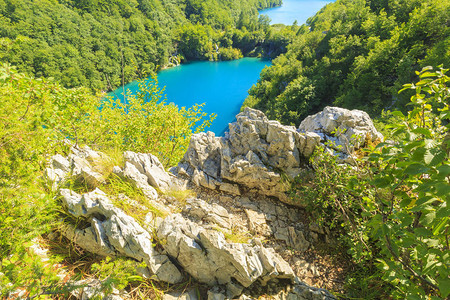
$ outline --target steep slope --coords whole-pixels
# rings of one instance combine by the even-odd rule
[[[224,1],[220,0],[200,1],[159,0],[121,1],[84,1],[70,0],[22,1],[5,0],[0,2],[0,60],[16,65],[20,71],[39,77],[53,77],[66,87],[74,87],[85,86],[95,90],[111,89],[155,71],[160,67],[183,60],[200,59],[229,59],[239,57],[241,52],[236,49],[239,45],[233,45],[233,41],[246,40],[245,45],[253,49],[258,41],[251,37],[255,34],[265,36],[269,25],[258,21],[258,9],[281,4],[280,0]],[[240,32],[239,39],[232,38]],[[223,48],[222,56],[217,48]],[[243,32],[240,28],[246,28]]]
[[[390,1],[370,1],[339,0],[328,5],[312,18],[298,31],[297,36],[290,45],[287,53],[274,60],[272,66],[263,72],[257,86],[251,89],[244,105],[262,110],[269,118],[278,120],[285,124],[297,124],[308,115],[317,112],[327,105],[335,105],[351,109],[356,108],[365,110],[372,116],[378,115],[384,108],[404,108],[404,104],[408,102],[411,94],[405,93],[398,96],[397,92],[403,83],[412,81],[416,75],[414,71],[428,65],[449,67],[450,61],[450,31],[449,27],[450,1],[414,0]]]

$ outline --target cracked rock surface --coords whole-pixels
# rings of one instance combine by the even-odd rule
[[[243,189],[249,192],[259,193],[263,195],[275,197],[290,204],[286,192],[289,186],[285,183],[282,174],[291,179],[300,174],[315,148],[321,145],[329,148],[344,161],[351,162],[351,153],[364,145],[366,141],[374,141],[383,137],[377,132],[369,116],[364,112],[356,110],[351,111],[334,107],[326,107],[323,112],[310,116],[303,121],[298,129],[292,126],[285,126],[276,121],[269,120],[262,112],[254,109],[248,108],[236,116],[237,121],[229,125],[229,130],[224,137],[217,137],[211,132],[196,134],[192,136],[188,150],[176,170],[178,174],[190,177],[196,185],[214,190],[218,189],[233,195],[240,195]],[[327,147],[329,141],[334,143]],[[338,134],[334,132],[337,127]]]
[[[62,231],[68,238],[87,250],[94,253],[105,256],[114,256],[123,255],[146,263],[151,274],[156,275],[159,280],[170,283],[178,283],[184,278],[177,268],[170,260],[167,255],[160,254],[152,247],[152,239],[149,233],[143,228],[131,217],[127,215],[121,210],[113,205],[106,195],[101,190],[96,189],[92,192],[81,195],[67,189],[61,189],[62,201],[67,210],[73,217],[85,219],[91,225],[83,229],[78,229],[68,226]]]
[[[174,214],[167,217],[159,226],[157,232],[158,238],[163,241],[162,245],[169,255],[175,258],[183,268],[187,272],[198,281],[212,286],[217,285],[227,285],[228,292],[230,297],[236,296],[234,291],[241,291],[258,280],[263,284],[272,279],[294,279],[293,271],[285,261],[271,249],[267,249],[260,245],[252,245],[227,242],[221,232],[202,228],[179,214]]]
[[[291,204],[286,197],[287,186],[284,181],[301,173],[315,148],[329,141],[334,142],[333,151],[344,158],[351,157],[352,152],[367,142],[382,138],[364,112],[327,107],[324,111],[306,119],[298,129],[269,120],[262,112],[247,108],[237,118],[224,137],[217,137],[211,132],[193,135],[183,161],[175,168],[178,178],[167,172],[155,156],[144,153],[125,152],[123,166],[115,166],[112,172],[145,194],[146,201],[139,202],[124,195],[117,195],[111,199],[97,187],[108,184],[108,177],[96,166],[96,162],[109,159],[103,154],[90,149],[73,147],[68,157],[53,155],[45,175],[55,189],[59,188],[63,207],[79,222],[77,227],[67,223],[62,230],[65,236],[87,250],[102,256],[124,256],[146,263],[150,276],[155,275],[157,280],[174,284],[183,281],[189,275],[204,288],[202,296],[211,299],[255,299],[268,293],[273,299],[335,299],[328,291],[308,285],[323,286],[323,281],[314,281],[322,276],[325,270],[308,256],[319,239],[328,242],[329,231],[305,220],[300,210],[277,200]],[[114,205],[110,199],[117,201],[117,197],[139,210],[146,211],[149,205],[158,211],[145,212],[139,222]],[[182,191],[186,188],[181,179],[184,175],[190,179],[190,187],[198,193],[181,200],[167,192]],[[66,188],[65,183],[73,180],[84,183],[90,192],[79,194]],[[167,295],[166,299],[198,299],[198,293],[180,291]],[[341,134],[336,134],[332,128],[338,128]],[[348,139],[353,139],[351,144],[344,144]],[[158,247],[152,246],[157,241]]]

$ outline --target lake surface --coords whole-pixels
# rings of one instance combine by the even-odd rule
[[[260,14],[268,15],[271,20],[271,24],[279,24],[292,25],[296,20],[299,25],[304,24],[308,18],[313,16],[323,7],[327,4],[336,1],[334,0],[325,1],[323,0],[283,0],[283,3],[281,7],[269,8],[270,9],[261,10]]]
[[[244,58],[239,60],[220,62],[195,62],[182,65],[161,71],[157,74],[160,88],[165,87],[166,103],[172,102],[181,107],[189,108],[196,104],[206,103],[202,110],[209,114],[214,113],[218,115],[207,130],[212,131],[218,136],[222,136],[228,128],[228,124],[234,121],[235,117],[248,94],[248,90],[256,83],[263,68],[271,65],[271,61],[254,58]],[[272,20],[272,24],[279,23],[291,25],[296,19],[299,25],[305,23],[307,19],[312,16],[324,6],[336,0],[325,1],[321,0],[283,0],[283,6],[260,11],[261,14],[267,14]],[[138,90],[138,82],[133,82],[124,87],[134,93]],[[118,96],[122,93],[122,88],[115,91]],[[114,96],[114,92],[109,94]]]
[[[239,112],[242,104],[248,94],[248,90],[256,83],[263,68],[271,65],[271,61],[254,58],[243,58],[238,60],[219,62],[195,62],[186,64],[160,71],[157,76],[160,88],[165,87],[165,93],[167,97],[166,103],[172,102],[181,107],[190,107],[196,104],[205,103],[205,106],[201,109],[209,114],[212,113],[218,114],[216,118],[207,130],[212,131],[220,137],[228,128],[228,123],[233,122],[236,116]],[[135,93],[138,87],[137,82],[133,82],[125,86],[125,89]],[[122,93],[122,87],[114,92],[118,95]]]

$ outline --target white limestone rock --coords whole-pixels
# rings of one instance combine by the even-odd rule
[[[203,200],[194,198],[186,200],[186,205],[183,209],[183,214],[187,215],[196,219],[205,221],[219,225],[220,227],[228,229],[231,228],[229,212],[223,207],[219,205],[214,203],[210,204]]]
[[[183,278],[175,265],[174,266],[167,256],[159,254],[152,246],[152,239],[149,233],[145,230],[131,217],[127,215],[121,210],[113,205],[106,195],[101,190],[97,189],[92,192],[81,195],[67,189],[61,189],[62,201],[68,212],[76,218],[82,218],[91,225],[83,230],[75,229],[62,231],[70,239],[74,240],[77,244],[86,249],[100,255],[109,255],[114,256],[121,255],[133,258],[139,261],[144,261],[152,274],[155,274],[158,279],[170,283],[179,283]]]
[[[148,182],[148,177],[140,172],[139,171],[134,165],[127,161],[126,160],[123,172],[121,174],[123,177],[129,180],[135,184],[137,188],[141,189],[145,196],[146,196],[150,199],[158,199],[158,194],[154,187],[150,186]]]
[[[258,280],[264,283],[273,278],[293,280],[294,276],[292,270],[286,262],[272,250],[266,249],[260,245],[255,245],[232,243],[228,243],[221,232],[205,229],[186,219],[181,214],[173,214],[163,220],[157,230],[158,239],[164,241],[163,246],[169,255],[175,258],[182,267],[187,272],[197,280],[210,286],[227,284],[234,281],[236,286],[228,287],[228,292],[234,293],[233,290],[244,288],[249,286]]]
[[[170,175],[166,172],[163,166],[159,161],[157,157],[149,153],[135,153],[127,150],[124,154],[124,160],[129,163],[135,166],[138,171],[146,176],[149,184],[152,186],[161,190],[166,190],[170,189],[171,185],[171,179]]]
[[[364,146],[366,139],[370,140],[372,142],[376,140],[382,140],[383,138],[382,134],[377,131],[373,124],[372,120],[366,112],[359,110],[352,110],[336,107],[325,107],[323,111],[311,116],[309,116],[302,121],[298,129],[301,132],[313,132],[324,135],[323,136],[322,140],[331,142],[335,145],[333,147],[347,154],[351,154],[351,152]],[[341,132],[339,134],[335,132]]]

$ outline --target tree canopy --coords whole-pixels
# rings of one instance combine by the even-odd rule
[[[367,0],[338,0],[324,8],[299,29],[286,54],[282,54],[273,61],[273,66],[263,71],[256,87],[252,88],[244,104],[264,111],[270,118],[279,120],[285,123],[298,125],[303,118],[322,109],[326,105],[331,105],[362,109],[375,116],[385,108],[404,107],[411,95],[397,95],[397,91],[403,83],[412,81],[415,77],[415,70],[427,65],[450,65],[450,30],[448,25],[450,21],[450,1],[414,0],[381,1]]]
[[[18,67],[20,71],[39,77],[53,77],[66,87],[86,86],[94,90],[112,89],[135,79],[143,77],[176,60],[207,59],[216,60],[221,59],[221,48],[226,49],[225,59],[230,59],[229,49],[244,48],[246,53],[260,45],[270,33],[268,22],[259,22],[257,10],[263,8],[281,4],[281,0],[269,0],[233,1],[215,0],[202,1],[194,0],[134,0],[130,1],[118,0],[52,0],[34,1],[0,0],[0,60],[8,62]]]

